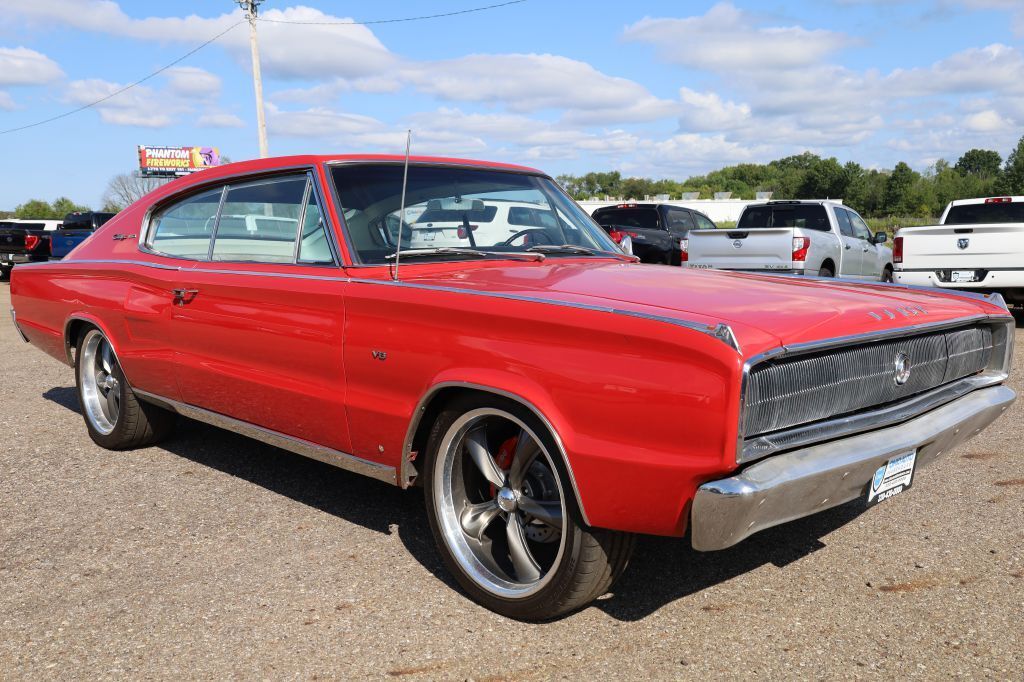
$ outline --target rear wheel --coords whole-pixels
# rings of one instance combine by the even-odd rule
[[[892,283],[894,280],[893,270],[890,266],[886,266],[883,271],[881,277],[881,281],[884,283]]]
[[[4,266],[0,268],[0,281],[9,281],[11,276],[12,267]]]
[[[834,277],[834,271],[827,266],[822,266],[819,270],[818,277],[830,278]]]
[[[166,410],[140,401],[135,396],[125,378],[109,340],[96,328],[86,330],[81,336],[76,351],[76,380],[79,400],[90,437],[101,447],[118,450],[142,447],[153,443],[167,435],[174,427],[174,415]]]
[[[587,529],[581,524],[558,450],[543,424],[531,412],[514,402],[495,396],[473,395],[454,401],[441,413],[430,434],[425,465],[425,495],[430,524],[443,561],[461,585],[475,601],[500,614],[522,620],[546,620],[583,607],[605,592],[624,570],[634,545],[633,535],[603,530]]]

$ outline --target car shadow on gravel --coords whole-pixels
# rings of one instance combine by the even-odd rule
[[[157,447],[200,465],[210,467],[362,527],[385,534],[396,534],[412,557],[454,591],[460,588],[444,567],[436,551],[425,512],[422,492],[416,488],[408,491],[327,465],[197,421],[179,417],[175,434]],[[593,604],[597,608],[620,621],[637,621],[672,602],[767,565],[782,567],[826,546],[819,539],[859,516],[864,504],[853,502],[805,519],[764,531],[729,549],[708,554],[692,550],[689,539],[641,536],[629,568],[610,593]],[[75,388],[64,387],[47,390],[43,397],[80,415]],[[701,608],[720,608],[712,604]]]

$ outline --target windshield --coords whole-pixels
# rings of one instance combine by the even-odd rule
[[[594,217],[600,225],[607,227],[616,226],[655,230],[660,229],[657,209],[647,209],[633,208],[631,209],[607,209],[596,211]]]
[[[829,231],[830,227],[826,210],[821,204],[772,204],[747,207],[743,212],[736,227],[740,229],[751,229],[777,227],[800,228]]]
[[[994,203],[955,205],[951,207],[943,224],[947,225],[966,224],[979,224],[994,223],[998,224],[1013,223],[1024,223],[1024,203],[1001,202]]]
[[[579,246],[621,255],[616,246],[582,209],[570,199],[548,178],[526,174],[485,169],[410,165],[405,200],[405,221],[400,225],[399,213],[401,198],[403,167],[399,164],[343,164],[330,169],[339,197],[347,234],[360,262],[368,264],[385,264],[401,242],[401,249],[456,249],[432,255],[431,259],[445,260],[458,255],[458,249],[472,249],[500,259],[503,253],[517,253],[536,246]],[[564,254],[558,253],[549,256],[580,256],[567,249]]]

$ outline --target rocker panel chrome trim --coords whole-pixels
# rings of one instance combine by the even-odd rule
[[[237,419],[188,404],[137,389],[133,389],[136,396],[145,401],[171,410],[183,416],[197,420],[324,463],[388,483],[393,485],[397,484],[396,470],[391,467],[268,429]]]

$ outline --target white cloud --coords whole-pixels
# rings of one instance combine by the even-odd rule
[[[198,127],[211,128],[241,128],[245,127],[245,123],[241,118],[236,115],[228,113],[217,113],[215,112],[202,115],[197,119],[196,124]]]
[[[57,63],[45,55],[37,51],[23,47],[10,48],[0,47],[0,85],[40,85],[59,79],[64,75]]]
[[[169,89],[176,94],[186,96],[209,97],[219,95],[222,85],[220,77],[201,68],[195,67],[174,67],[164,72],[168,82]]]
[[[10,94],[5,91],[0,90],[0,110],[5,110],[9,111],[17,108],[17,106]]]
[[[704,15],[684,18],[645,18],[626,28],[624,39],[651,44],[664,60],[673,63],[718,72],[767,71],[798,68],[818,63],[827,56],[856,42],[845,34],[819,29],[809,30],[799,26],[756,26],[758,18],[724,1],[712,7]]]
[[[717,93],[711,92],[700,93],[685,87],[680,89],[681,104],[680,127],[688,131],[728,130],[750,123],[751,118],[751,107],[745,103],[738,104],[731,101],[724,101]]]
[[[95,106],[102,121],[115,125],[154,128],[166,127],[175,122],[176,116],[189,108],[187,104],[174,97],[145,86],[137,86]],[[69,102],[81,105],[90,104],[119,90],[124,85],[99,79],[73,80],[66,88],[66,97]]]
[[[964,127],[970,131],[979,132],[992,132],[1005,130],[1013,126],[1013,122],[993,110],[991,109],[968,115],[964,120]]]
[[[351,22],[351,18],[331,15],[309,7],[299,6],[282,9],[266,9],[260,14],[266,21],[259,23],[261,64],[266,75],[273,77],[303,79],[326,76],[361,77],[379,73],[393,64],[394,58],[368,27],[359,25],[292,25],[272,22],[276,20],[312,22]],[[5,0],[5,12],[33,23],[68,26],[82,30],[162,43],[176,42],[194,45],[209,39],[242,20],[242,12],[236,11],[209,18],[197,16],[133,18],[122,11],[118,3],[108,0]],[[250,55],[248,29],[238,26],[216,42],[226,48],[241,62],[248,62]]]

